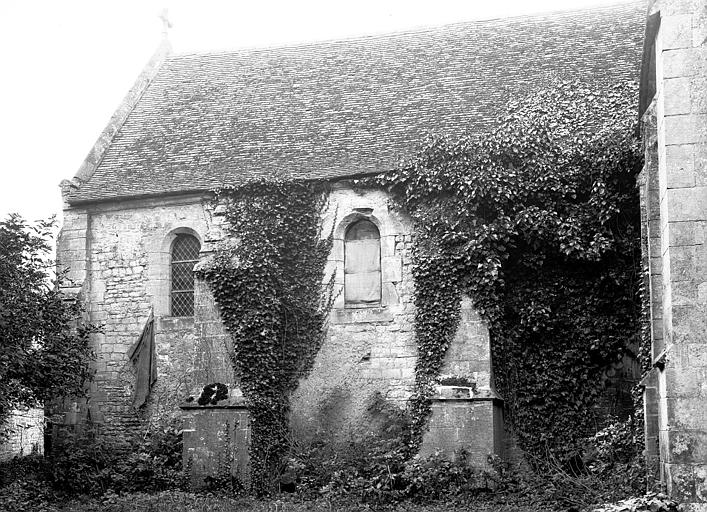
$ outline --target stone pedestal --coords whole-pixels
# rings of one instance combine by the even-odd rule
[[[467,460],[470,465],[480,469],[488,468],[488,456],[493,455],[502,456],[503,414],[501,399],[488,397],[460,397],[444,396],[446,390],[442,389],[433,400],[428,432],[424,435],[420,455],[424,457],[437,454],[448,460],[457,460],[463,450],[467,455]]]
[[[249,461],[250,429],[249,411],[245,405],[239,404],[205,406],[182,404],[184,426],[183,433],[183,465],[189,475],[191,488],[197,489],[205,487],[208,478],[228,486],[232,482],[247,489],[250,484]]]
[[[487,468],[489,455],[502,456],[503,424],[502,400],[494,389],[491,363],[489,334],[486,326],[473,308],[469,298],[463,298],[461,306],[461,317],[456,335],[446,354],[439,385],[432,400],[432,410],[428,425],[428,430],[423,437],[420,455],[424,457],[438,453],[446,459],[455,460],[463,449],[468,455],[468,462],[474,467]]]

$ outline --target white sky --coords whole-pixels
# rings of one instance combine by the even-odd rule
[[[61,205],[58,182],[73,176],[112,114],[159,43],[162,31],[161,10],[166,7],[173,26],[169,38],[176,53],[275,45],[397,31],[441,24],[619,3],[627,0],[433,0],[274,1],[270,0],[193,1],[151,0],[64,0],[58,1],[0,0],[0,219],[15,211],[32,220],[60,213]]]

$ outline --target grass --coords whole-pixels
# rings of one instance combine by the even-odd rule
[[[459,503],[434,503],[422,505],[411,503],[402,503],[394,505],[377,506],[368,504],[342,503],[334,503],[327,500],[305,501],[295,501],[289,497],[278,499],[262,500],[246,497],[231,497],[175,491],[167,491],[162,493],[152,494],[139,493],[122,495],[109,495],[99,499],[90,499],[86,498],[71,500],[46,511],[61,510],[76,512],[359,512],[380,510],[390,512],[454,512],[464,510],[476,512],[543,512],[535,506],[529,507],[499,503],[483,502],[463,504]]]

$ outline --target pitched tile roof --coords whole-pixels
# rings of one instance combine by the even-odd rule
[[[495,119],[504,112],[507,100],[540,86],[553,74],[581,79],[599,87],[620,81],[637,80],[645,19],[644,6],[642,2],[563,13],[462,23],[424,30],[276,48],[249,49],[217,54],[172,55],[167,58],[106,149],[92,174],[70,196],[71,203],[204,190],[257,177],[276,175],[319,178],[335,178],[389,170],[415,150],[426,133],[449,134],[481,133],[493,127]]]

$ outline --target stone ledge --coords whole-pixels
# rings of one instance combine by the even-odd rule
[[[491,402],[495,405],[503,405],[503,399],[497,396],[475,396],[470,398],[462,398],[458,397],[454,398],[442,397],[434,397],[430,399],[434,402],[456,402],[460,403],[469,402]]]
[[[209,404],[205,405],[200,405],[196,403],[193,404],[189,403],[179,404],[179,408],[183,410],[216,410],[233,409],[248,410],[249,408],[246,404],[222,404],[213,405]]]
[[[156,317],[158,324],[159,328],[155,331],[160,332],[168,330],[179,330],[192,329],[194,325],[194,317],[182,317],[166,316]]]
[[[333,324],[377,323],[389,323],[393,321],[393,315],[386,306],[379,307],[338,308],[333,310],[331,320]]]

